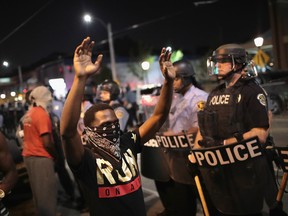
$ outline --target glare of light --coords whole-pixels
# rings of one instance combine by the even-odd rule
[[[254,39],[254,43],[256,47],[261,47],[262,46],[264,41],[263,37],[258,37]]]
[[[9,65],[10,64],[6,61],[3,61],[2,65],[3,63],[3,66],[8,67]]]
[[[58,98],[64,97],[62,98],[64,98],[66,94],[66,84],[63,78],[57,78],[55,79],[49,79],[49,81],[48,81],[50,86],[51,86],[54,91],[54,95]]]
[[[6,94],[3,93],[0,95],[1,99],[5,99],[6,98]]]
[[[59,105],[55,105],[54,107],[53,105],[53,110],[60,110],[60,109]]]
[[[18,95],[18,100],[21,101],[23,100],[23,95],[21,94]]]
[[[12,91],[11,93],[10,91],[10,95],[13,97],[17,96],[16,95],[16,92]]]
[[[168,49],[170,53],[172,51],[172,47],[171,46],[167,46],[166,49],[167,51]]]
[[[141,64],[142,69],[145,70],[149,70],[150,66],[150,63],[147,61],[143,61]]]
[[[92,23],[92,18],[89,14],[85,14],[83,17],[84,22],[90,23],[91,21]]]
[[[11,82],[11,79],[7,77],[5,78],[0,78],[0,83],[4,83],[2,84],[6,83],[4,84],[9,83]]]

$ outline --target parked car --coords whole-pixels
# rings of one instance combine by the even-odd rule
[[[288,105],[288,77],[284,78],[282,78],[277,80],[273,80],[267,83],[263,84],[262,85],[262,86],[265,90],[267,92],[268,96],[269,107],[273,114],[280,114],[285,111],[287,111]]]
[[[263,73],[259,73],[257,79],[260,84],[268,94],[268,102],[269,108],[272,112],[274,114],[280,114],[288,109],[288,71],[274,71],[276,72],[271,71],[273,72]]]

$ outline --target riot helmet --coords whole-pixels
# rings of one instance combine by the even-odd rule
[[[235,73],[240,72],[244,69],[244,73],[245,71],[249,72],[249,77],[251,77],[252,73],[252,72],[257,74],[257,71],[252,71],[256,69],[257,68],[253,67],[253,62],[248,59],[248,56],[246,50],[241,46],[237,44],[226,44],[219,47],[214,51],[213,52],[212,56],[208,57],[207,62],[207,67],[208,75],[210,76],[215,75],[219,76],[219,72],[218,63],[230,63],[231,65],[231,70],[222,77],[226,77],[231,74]],[[247,67],[247,70],[245,70],[245,67]]]
[[[177,93],[181,93],[184,89],[188,90],[187,89],[190,84],[192,84],[198,88],[201,88],[195,77],[195,71],[193,66],[191,62],[185,59],[183,59],[174,62],[173,65],[175,68],[176,75],[175,80],[180,79],[182,80],[182,87],[176,90],[174,85],[174,91]]]
[[[95,93],[94,88],[92,85],[86,85],[84,91],[83,101],[91,101],[89,102],[93,103]]]
[[[118,99],[120,92],[120,88],[118,84],[115,81],[106,79],[99,85],[97,91],[98,99],[102,101],[103,102],[108,102],[108,104],[111,100],[115,100]],[[102,95],[105,92],[109,93],[109,97],[107,98]]]

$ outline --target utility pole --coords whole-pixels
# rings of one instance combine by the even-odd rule
[[[114,81],[118,81],[116,69],[115,53],[114,49],[113,38],[111,24],[109,23],[107,24],[107,28],[108,38],[109,48],[111,63],[112,77]]]

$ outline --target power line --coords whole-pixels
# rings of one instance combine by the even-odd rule
[[[185,11],[180,11],[176,13],[175,13],[172,15],[167,16],[163,16],[158,18],[147,21],[137,24],[133,24],[133,25],[122,29],[118,31],[112,33],[113,38],[116,38],[123,34],[128,32],[129,31],[134,30],[141,27],[151,24],[168,19],[175,16],[182,14]],[[97,45],[102,45],[107,43],[108,41],[108,39],[105,39],[97,43]]]
[[[11,32],[7,35],[0,41],[0,45],[4,42],[11,36],[15,33],[26,24],[32,19],[39,13],[44,9],[53,1],[55,0],[51,0],[43,6],[31,16],[17,27]]]

